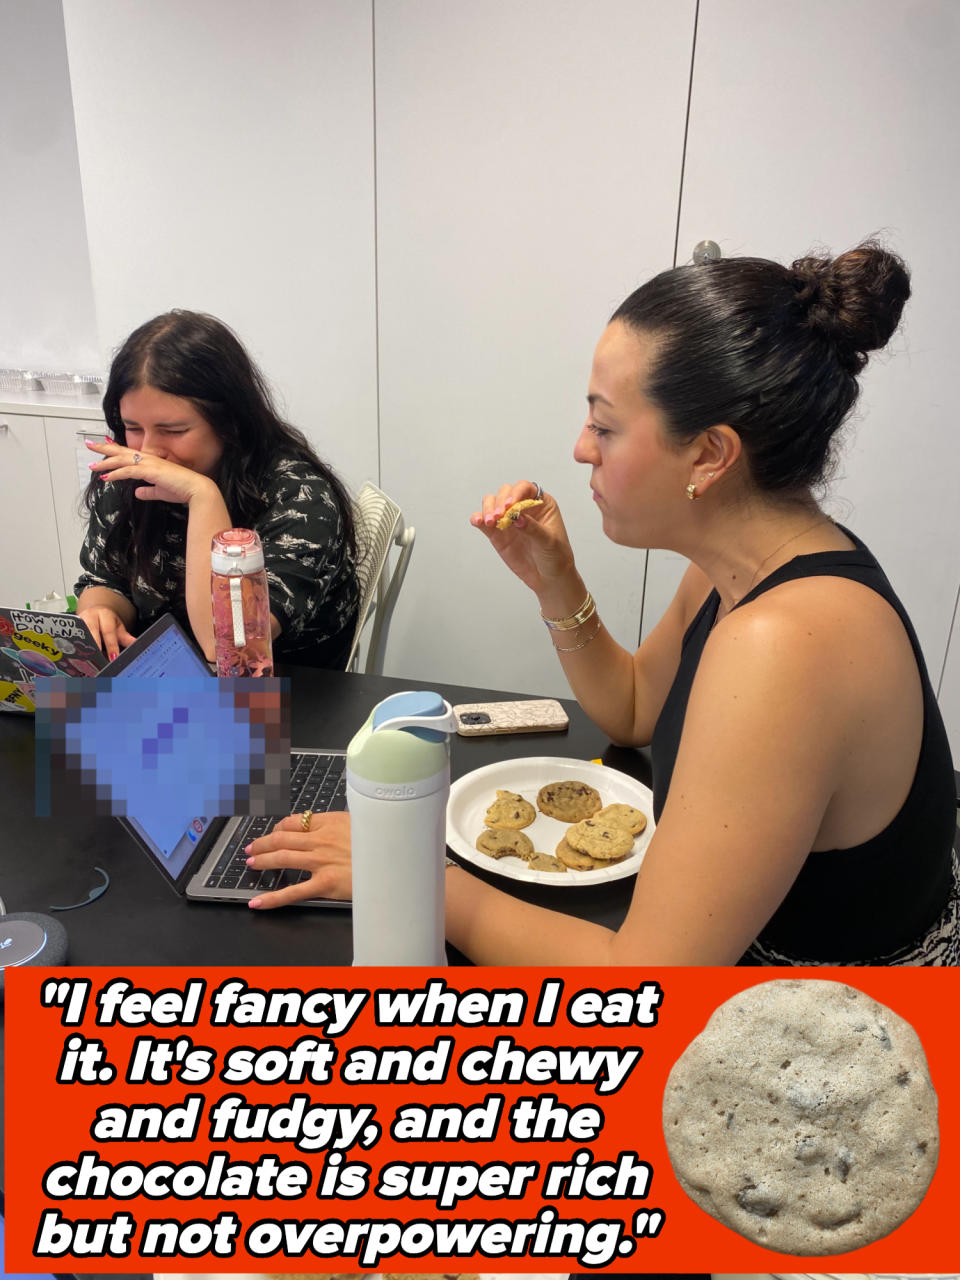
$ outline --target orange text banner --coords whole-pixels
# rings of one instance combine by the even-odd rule
[[[941,1148],[938,1170],[919,1208],[891,1235],[850,1253],[805,1261],[817,1271],[951,1271],[959,1254],[952,1223],[960,1182],[955,1020],[960,1001],[960,976],[952,969],[440,969],[152,968],[8,971],[6,1003],[6,1268],[26,1272],[450,1272],[762,1272],[795,1270],[799,1260],[749,1242],[704,1213],[686,1195],[673,1175],[662,1133],[664,1083],[675,1061],[722,1002],[755,983],[791,978],[839,981],[856,987],[911,1022],[923,1045],[939,1101]]]

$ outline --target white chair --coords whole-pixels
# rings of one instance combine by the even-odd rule
[[[361,671],[360,652],[361,636],[369,622],[371,629],[362,670],[368,674],[382,674],[388,628],[406,571],[415,539],[415,527],[405,525],[400,507],[376,486],[367,480],[352,504],[358,548],[358,575],[361,590],[359,611],[354,639],[347,664],[347,671]],[[400,549],[391,571],[390,553],[394,545]]]

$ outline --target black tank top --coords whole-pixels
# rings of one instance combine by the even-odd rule
[[[758,938],[765,947],[811,960],[864,963],[918,940],[942,913],[951,893],[953,840],[956,829],[956,789],[948,739],[916,635],[904,609],[874,557],[853,533],[843,529],[856,549],[797,556],[764,579],[734,607],[738,607],[786,581],[805,577],[826,576],[849,578],[878,592],[898,614],[909,638],[922,681],[924,716],[922,740],[913,785],[900,811],[883,831],[864,844],[842,850],[811,852],[785,898]],[[651,746],[655,819],[659,819],[668,793],[692,684],[721,600],[713,590],[684,635],[679,669],[654,730]]]

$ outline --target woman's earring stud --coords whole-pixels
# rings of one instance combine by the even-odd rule
[[[691,482],[686,487],[686,495],[691,501],[695,501],[698,496],[696,492],[695,484]]]

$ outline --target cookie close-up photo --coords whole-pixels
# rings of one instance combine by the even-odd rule
[[[936,1169],[939,1145],[937,1100],[921,1042],[906,1020],[859,990],[842,983],[814,979],[761,982],[724,1002],[672,1067],[663,1098],[664,1135],[673,1171],[684,1190],[705,1212],[748,1239],[775,1251],[803,1256],[842,1254],[894,1232],[920,1205]]]

